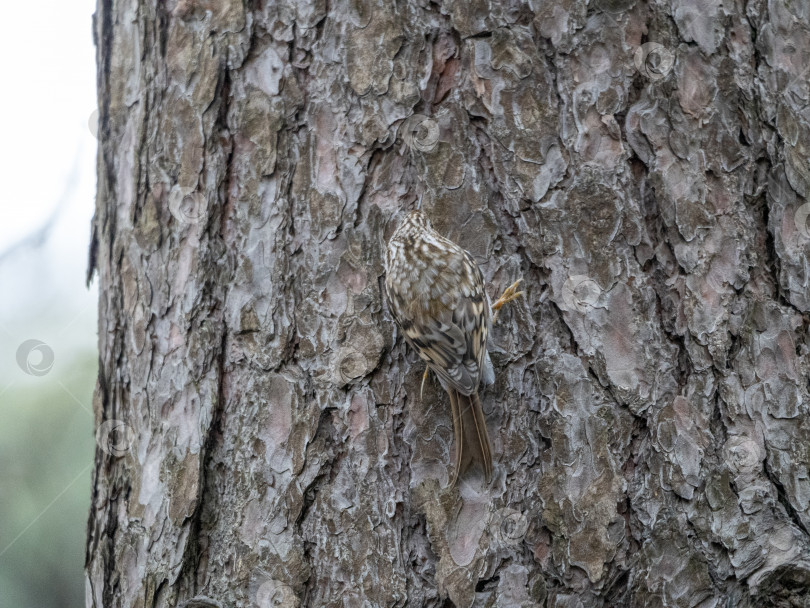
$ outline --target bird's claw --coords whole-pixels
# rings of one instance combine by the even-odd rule
[[[426,365],[421,384],[420,391],[420,402],[422,399],[423,395],[423,391],[426,379],[427,379],[429,370],[429,367]]]
[[[521,296],[525,295],[524,291],[516,292],[518,285],[524,280],[520,278],[507,288],[496,302],[491,307],[495,314],[494,314],[492,322],[493,326],[497,320],[498,314],[502,306],[516,299]]]

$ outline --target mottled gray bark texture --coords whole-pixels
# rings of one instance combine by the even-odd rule
[[[100,0],[95,21],[99,66],[100,132],[98,191],[90,270],[100,278],[100,369],[95,404],[99,432],[87,547],[88,607],[233,607],[685,607],[810,606],[809,346],[810,6],[807,1],[475,0],[314,0]],[[397,336],[381,294],[383,250],[399,213],[419,197],[437,229],[476,255],[493,297],[520,275],[525,278],[526,298],[506,307],[490,338],[498,381],[482,393],[495,459],[494,481],[487,491],[468,481],[447,489],[452,434],[448,399],[433,378],[419,399],[422,365]]]

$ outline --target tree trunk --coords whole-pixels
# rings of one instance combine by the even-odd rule
[[[651,3],[633,0],[329,2],[213,0],[100,0],[95,22],[99,66],[100,146],[90,271],[100,278],[99,377],[95,403],[98,433],[86,562],[88,607],[415,607],[810,606],[810,426],[808,422],[810,194],[809,6],[806,2],[690,0]],[[490,337],[497,382],[482,393],[495,462],[493,483],[485,490],[468,478],[450,489],[452,434],[448,399],[433,377],[419,397],[423,366],[397,335],[381,293],[383,249],[402,211],[418,199],[437,229],[477,257],[492,297],[522,276],[527,296],[504,309]]]

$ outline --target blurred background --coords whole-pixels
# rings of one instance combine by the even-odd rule
[[[4,8],[5,31],[0,40],[0,66],[5,93],[0,98],[4,127],[0,181],[4,185],[0,205],[0,484],[0,608],[84,607],[84,547],[90,492],[90,474],[94,450],[92,398],[97,366],[96,287],[85,283],[90,225],[94,207],[96,141],[89,125],[95,109],[95,51],[92,40],[93,0],[48,1],[39,3],[9,2]]]

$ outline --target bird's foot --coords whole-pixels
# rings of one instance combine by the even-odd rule
[[[516,281],[506,289],[497,301],[491,306],[494,313],[492,322],[493,326],[497,320],[498,314],[502,306],[512,301],[525,294],[523,291],[518,292],[517,289],[518,285],[524,280],[521,278]]]
[[[429,367],[426,365],[421,384],[420,391],[420,402],[422,399],[424,386],[425,382],[428,377]]]

